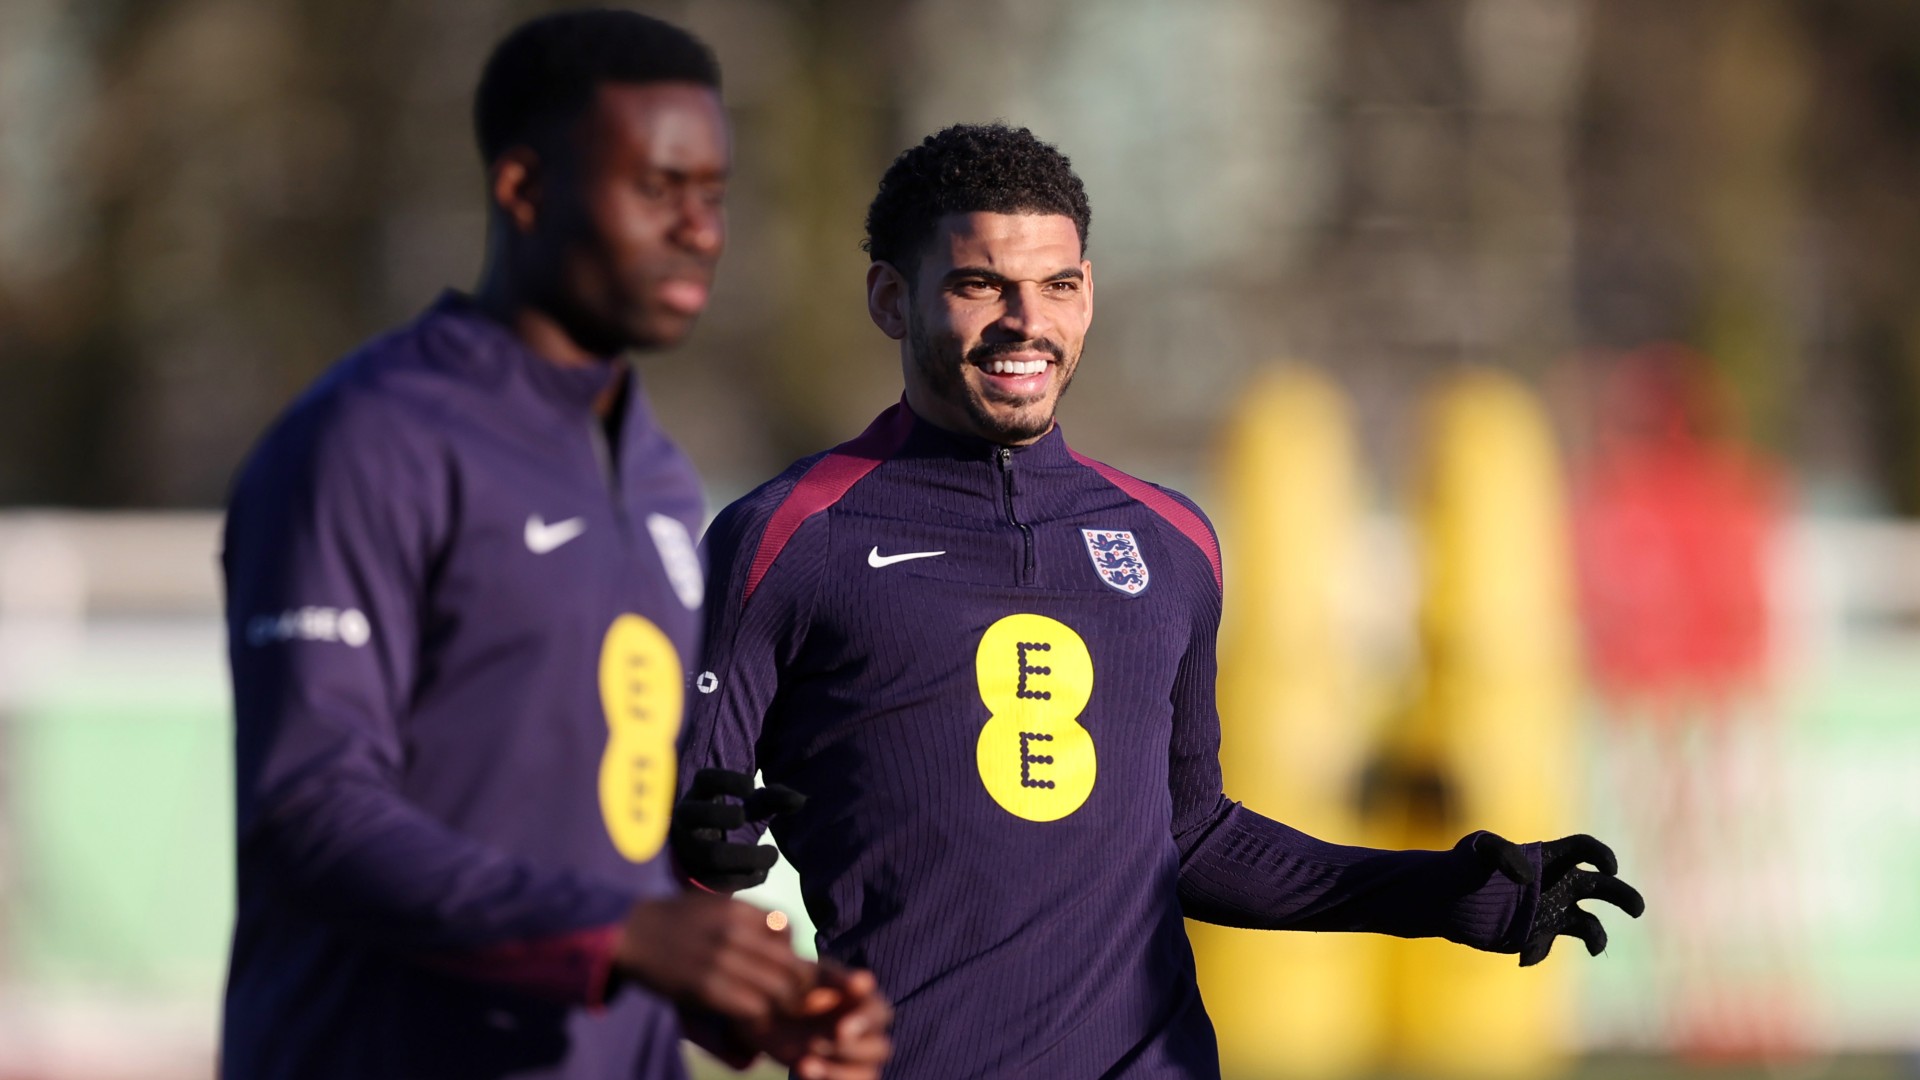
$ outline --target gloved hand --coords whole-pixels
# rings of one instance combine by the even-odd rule
[[[1580,938],[1595,957],[1606,947],[1607,935],[1598,917],[1577,906],[1580,900],[1596,899],[1616,905],[1634,918],[1640,917],[1646,906],[1640,893],[1617,876],[1617,859],[1609,847],[1590,835],[1578,834],[1541,844],[1540,897],[1528,939],[1519,950],[1519,966],[1537,964],[1548,955],[1555,937],[1563,934]],[[1471,848],[1487,866],[1521,885],[1532,884],[1536,875],[1521,846],[1487,831],[1475,838]],[[1598,872],[1578,868],[1581,863],[1592,864]]]
[[[675,807],[669,834],[672,851],[682,871],[700,885],[717,891],[734,892],[762,884],[779,856],[773,846],[730,841],[726,834],[751,822],[766,822],[776,815],[798,811],[807,800],[797,792],[778,784],[756,789],[751,775],[710,767],[697,772],[685,796]]]

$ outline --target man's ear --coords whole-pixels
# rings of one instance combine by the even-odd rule
[[[542,192],[542,173],[538,156],[530,147],[514,146],[502,152],[489,167],[490,194],[494,204],[515,231],[524,234],[531,232],[538,218]]]
[[[895,267],[886,261],[876,260],[870,264],[867,275],[868,303],[870,318],[890,339],[900,340],[908,336],[911,295],[906,277]]]

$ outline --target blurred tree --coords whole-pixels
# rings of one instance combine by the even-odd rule
[[[772,338],[754,343],[735,393],[772,431],[771,448],[781,463],[848,439],[899,395],[896,349],[872,327],[866,315],[864,281],[869,258],[860,248],[867,206],[891,158],[919,136],[899,132],[898,111],[911,63],[901,23],[910,6],[879,0],[798,0],[786,4],[794,63],[789,83],[763,103],[745,131],[756,143],[741,167],[759,172],[748,179],[766,201],[767,223],[780,232],[780,242],[767,265],[740,269],[757,275],[758,294],[743,301],[772,311]]]
[[[85,89],[84,137],[59,167],[84,179],[89,200],[66,273],[33,289],[26,310],[10,312],[31,337],[27,348],[7,355],[2,369],[11,391],[0,400],[7,460],[27,463],[0,490],[0,500],[102,505],[214,502],[223,495],[228,473],[267,415],[377,318],[377,297],[366,286],[366,268],[376,260],[383,160],[377,152],[408,43],[387,34],[386,5],[373,0],[240,2],[236,0],[180,0],[171,4],[69,4],[64,16],[84,29],[96,74]]]
[[[1703,58],[1703,176],[1693,210],[1706,271],[1697,339],[1734,388],[1740,432],[1776,449],[1797,437],[1788,407],[1800,384],[1808,331],[1804,279],[1795,272],[1806,215],[1802,195],[1807,158],[1804,145],[1811,66],[1788,1],[1762,0],[1722,6]]]
[[[1325,357],[1350,380],[1375,459],[1397,465],[1409,460],[1413,396],[1428,377],[1461,364],[1492,364],[1531,375],[1572,343],[1573,242],[1569,134],[1585,68],[1590,4],[1533,0],[1366,0],[1338,5],[1340,56],[1332,105],[1342,180],[1297,315],[1322,327],[1306,354]]]
[[[1709,353],[1736,387],[1740,427],[1792,455],[1819,478],[1856,483],[1902,514],[1920,513],[1920,255],[1920,206],[1911,194],[1920,183],[1920,8],[1887,0],[1773,0],[1721,5],[1670,5],[1631,0],[1599,7],[1582,160],[1582,300],[1588,340],[1627,348],[1660,337],[1691,341]]]
[[[1810,125],[1806,158],[1810,198],[1816,207],[1808,272],[1824,279],[1815,319],[1819,358],[1849,390],[1831,420],[1843,445],[1856,439],[1859,464],[1893,508],[1905,515],[1920,514],[1920,200],[1914,196],[1920,189],[1920,6],[1895,0],[1832,0],[1798,5],[1796,29],[1806,37],[1815,60],[1815,122]]]
[[[1074,154],[1102,208],[1094,239],[1103,287],[1098,353],[1069,409],[1082,443],[1175,476],[1196,468],[1224,386],[1276,351],[1326,362],[1354,393],[1364,452],[1401,462],[1417,374],[1465,360],[1530,372],[1576,343],[1625,348],[1669,338],[1706,350],[1735,378],[1747,423],[1823,474],[1864,477],[1897,508],[1920,513],[1920,105],[1920,9],[1902,0],[1755,0],[1705,5],[1639,0],[1193,0],[1071,0],[1043,9],[1002,0],[662,0],[637,6],[688,22],[721,53],[739,133],[733,238],[710,315],[688,347],[643,368],[677,435],[727,490],[848,432],[893,394],[892,349],[865,326],[860,219],[879,172],[898,150],[940,124],[1000,117],[1039,129]],[[483,54],[509,25],[559,0],[11,0],[0,7],[0,503],[215,505],[246,445],[285,400],[342,350],[475,274],[484,215],[466,111]]]

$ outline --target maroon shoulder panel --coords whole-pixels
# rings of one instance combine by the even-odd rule
[[[1134,477],[1106,464],[1084,456],[1075,451],[1069,451],[1077,462],[1092,469],[1106,480],[1165,519],[1196,545],[1210,562],[1217,588],[1223,584],[1221,555],[1216,538],[1203,520],[1184,504],[1147,482]]]
[[[796,531],[809,518],[838,502],[858,481],[899,450],[912,428],[913,415],[903,401],[880,414],[862,434],[834,448],[808,469],[772,514],[754,555],[742,596],[742,605],[746,603]]]

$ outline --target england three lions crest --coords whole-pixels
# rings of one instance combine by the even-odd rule
[[[1132,532],[1124,530],[1081,529],[1090,557],[1102,581],[1111,587],[1130,596],[1139,594],[1148,586],[1149,571]]]

